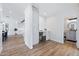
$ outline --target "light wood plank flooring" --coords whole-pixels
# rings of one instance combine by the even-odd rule
[[[24,43],[23,38],[18,36],[14,37],[16,36],[14,36],[9,38],[8,39],[7,41],[3,43],[3,50],[1,54],[0,55],[3,56],[71,56],[69,55],[74,56],[78,56],[79,54],[79,49],[76,48],[75,43],[70,42],[66,41],[65,44],[62,44],[52,41],[41,42],[40,44],[35,45],[33,49],[31,49],[27,48],[27,47]]]

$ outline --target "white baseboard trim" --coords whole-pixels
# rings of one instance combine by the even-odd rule
[[[52,41],[58,42],[59,43],[64,44],[64,42],[53,39],[49,39]]]
[[[29,49],[33,49],[33,46],[29,46],[25,40],[25,44]]]

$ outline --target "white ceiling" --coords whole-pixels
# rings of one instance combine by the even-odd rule
[[[39,3],[39,7],[40,15],[45,16],[48,16],[46,17],[50,16],[55,15],[59,13],[61,14],[63,11],[64,9],[66,13],[66,9],[67,11],[68,9],[73,7],[73,8],[78,6],[79,4],[75,3],[77,4],[73,3]],[[45,12],[45,15],[44,14]]]
[[[4,3],[2,4],[3,8],[3,14],[4,16],[13,17],[18,18],[16,19],[24,18],[24,13],[25,7],[28,5],[24,3]]]
[[[71,3],[73,4],[69,3],[71,4],[63,3],[37,3],[37,4],[39,7],[39,14],[42,16],[46,16],[47,17],[52,15],[56,15],[58,13],[62,12],[62,10],[65,10],[63,9],[67,10],[68,7],[69,9],[72,5],[74,7],[78,5],[79,4],[75,4]],[[23,17],[24,19],[24,11],[27,5],[27,3],[4,3],[2,4],[3,8],[3,15],[6,16],[12,16],[18,19],[19,19]]]

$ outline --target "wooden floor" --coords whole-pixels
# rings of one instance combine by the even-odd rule
[[[15,36],[10,38],[5,42],[3,44],[3,50],[1,54],[0,55],[3,56],[71,56],[69,55],[74,56],[78,56],[79,54],[79,49],[76,48],[75,43],[70,42],[66,41],[65,44],[62,44],[52,41],[41,42],[40,44],[35,45],[33,49],[28,49],[24,43],[23,38],[18,36],[16,38]]]

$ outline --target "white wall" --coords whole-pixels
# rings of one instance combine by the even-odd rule
[[[0,22],[0,54],[1,52],[3,47],[2,46],[2,24]]]
[[[32,27],[33,30],[33,45],[40,43],[39,42],[39,11],[37,7],[33,6],[32,5],[33,12],[33,16],[32,14],[33,18],[33,22],[32,20],[33,28]]]
[[[32,49],[33,47],[33,40],[32,27],[32,19],[33,21],[32,16],[32,6],[33,5],[29,4],[26,6],[25,13],[25,26],[24,31],[25,29],[24,33],[25,31],[24,35],[24,39],[25,43],[26,44],[28,48]]]
[[[24,23],[26,22],[21,23],[21,22],[23,19],[20,20],[20,18],[17,22],[16,20],[16,25],[18,26],[16,26],[18,29],[17,34],[24,36]]]
[[[48,39],[52,40],[62,43],[63,43],[63,31],[64,27],[63,29],[64,25],[63,27],[64,21],[63,19],[59,19],[59,17],[55,16],[51,16],[53,17],[48,17],[47,20],[47,30],[49,33],[50,38]]]
[[[9,28],[8,35],[14,35],[15,31],[14,33],[14,28],[18,27],[17,26],[16,19],[15,19],[11,17],[3,17],[3,22],[8,23],[9,24]]]
[[[2,50],[2,24],[0,22],[0,54]],[[2,14],[2,10],[3,12],[2,7],[0,3],[0,20],[2,20],[2,15],[3,13]]]
[[[79,12],[78,14],[77,25],[76,37],[77,43],[76,44],[78,49],[79,47]]]
[[[79,17],[77,20],[77,26],[76,37],[77,43],[76,44],[78,49],[79,47]]]
[[[79,13],[78,9],[78,5],[76,4],[67,4],[69,5],[65,4],[67,5],[63,5],[61,8],[60,12],[56,12],[58,13],[47,18],[47,28],[50,33],[50,39],[61,43],[64,43],[64,37],[63,39],[64,35],[63,32],[64,34],[64,19],[67,17],[78,17],[78,11]]]
[[[24,35],[25,33],[24,38],[25,43],[31,50],[33,47],[33,45],[38,43],[39,41],[39,12],[38,8],[37,8],[33,5],[32,4],[28,4],[25,10],[25,30],[24,28],[25,32]]]
[[[43,32],[46,26],[46,20],[43,16],[39,16],[39,30],[43,30]]]

